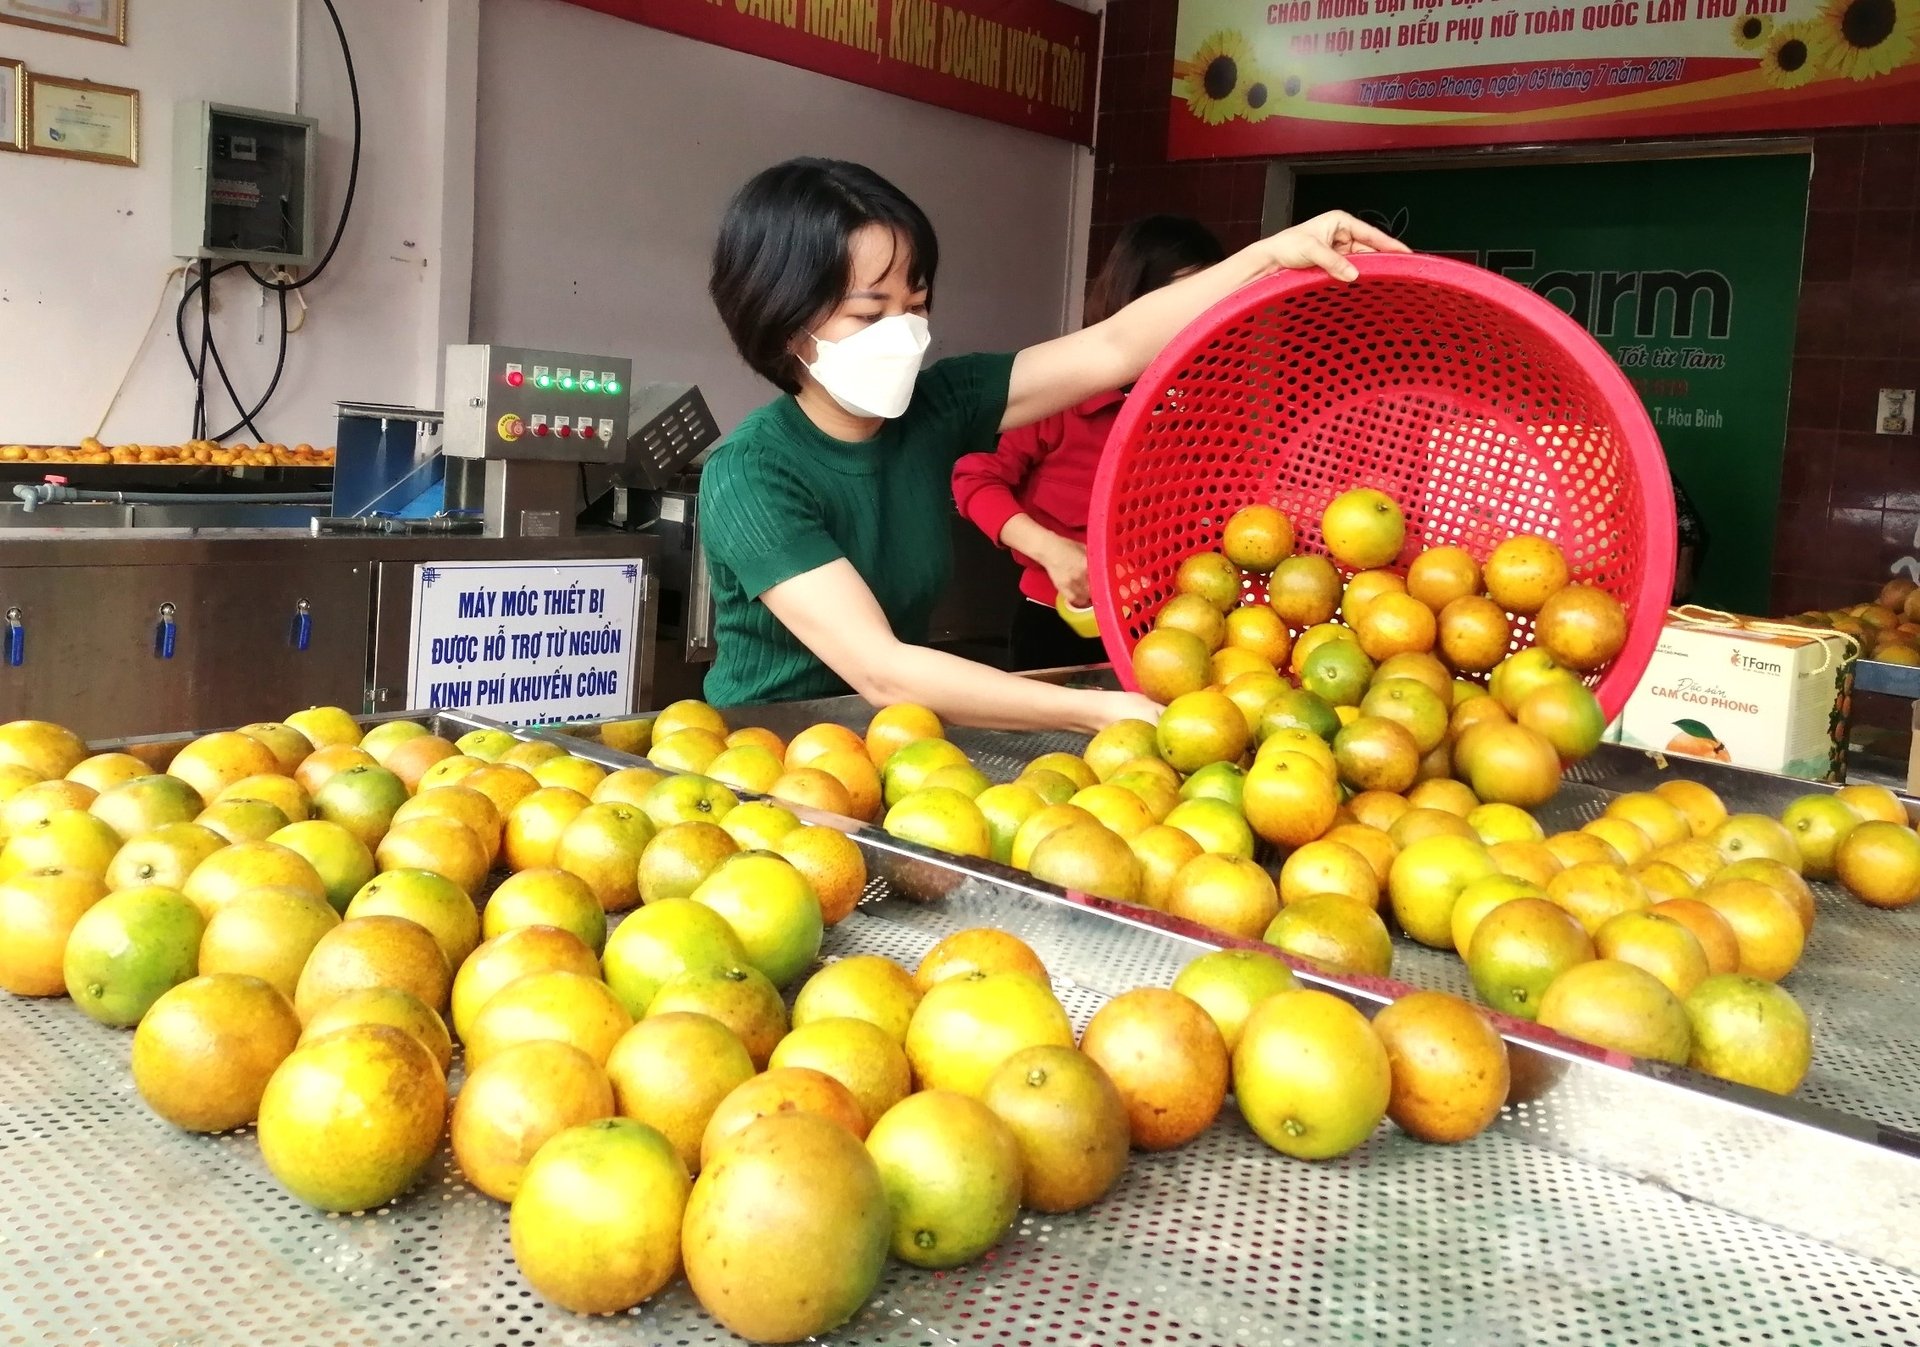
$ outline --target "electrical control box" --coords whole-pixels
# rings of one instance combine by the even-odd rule
[[[175,109],[173,232],[176,256],[286,266],[309,266],[316,258],[313,217],[317,122],[307,117],[200,102],[182,102]]]
[[[628,450],[630,359],[494,345],[449,346],[445,370],[445,430],[443,452],[452,457],[598,463],[623,463]]]

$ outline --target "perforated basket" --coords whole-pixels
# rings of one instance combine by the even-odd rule
[[[1173,589],[1176,568],[1186,556],[1218,546],[1226,518],[1248,503],[1269,503],[1285,511],[1296,526],[1299,550],[1324,551],[1318,521],[1331,498],[1357,485],[1379,488],[1402,505],[1409,525],[1399,572],[1426,546],[1460,544],[1480,559],[1513,533],[1533,532],[1554,540],[1567,556],[1574,580],[1604,588],[1626,607],[1630,632],[1622,652],[1591,681],[1609,718],[1616,716],[1651,658],[1671,593],[1676,545],[1671,481],[1657,436],[1637,395],[1608,355],[1570,317],[1536,294],[1481,268],[1429,256],[1380,255],[1355,258],[1361,279],[1342,284],[1318,272],[1286,272],[1229,296],[1179,335],[1138,382],[1122,411],[1095,479],[1089,529],[1092,593],[1104,642],[1122,680],[1132,687],[1131,651]],[[1514,649],[1532,644],[1532,622],[1515,617]],[[1248,602],[1265,600],[1260,576],[1245,577]]]

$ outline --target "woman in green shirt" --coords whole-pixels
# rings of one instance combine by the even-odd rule
[[[949,574],[949,478],[955,458],[993,445],[997,436],[1134,381],[1170,339],[1211,305],[1242,286],[1285,269],[1317,267],[1344,281],[1356,274],[1344,254],[1405,247],[1356,218],[1335,211],[1276,234],[1215,266],[1142,298],[1098,324],[1014,354],[961,356],[921,368],[938,259],[936,234],[924,213],[892,185],[862,165],[798,158],[757,174],[729,204],[715,250],[709,290],[738,351],[784,395],[750,414],[714,453],[702,473],[701,534],[712,574],[718,651],[705,694],[718,707],[855,693],[877,706],[906,701],[925,705],[950,722],[986,728],[1095,731],[1123,718],[1157,719],[1158,705],[1133,693],[1075,690],[1039,683],[925,647],[930,617]]]

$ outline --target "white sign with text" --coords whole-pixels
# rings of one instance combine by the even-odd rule
[[[633,709],[644,565],[638,559],[531,563],[443,562],[415,566],[407,704],[408,709],[465,709],[512,726],[626,715]]]

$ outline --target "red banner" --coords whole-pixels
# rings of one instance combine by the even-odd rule
[[[1091,144],[1100,18],[1054,0],[568,0],[572,3],[623,19],[966,114],[1082,144]]]
[[[1173,159],[1314,154],[1594,139],[1656,138],[1920,121],[1920,10],[1912,0],[1180,0],[1172,77],[1169,152]]]

